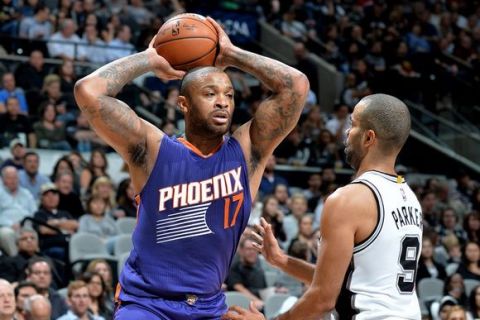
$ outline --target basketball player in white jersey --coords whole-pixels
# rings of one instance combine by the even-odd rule
[[[287,313],[281,315],[276,319],[320,319],[334,309],[339,313],[339,319],[373,320],[400,319],[422,319],[415,288],[417,265],[421,250],[422,228],[422,212],[417,198],[401,176],[397,175],[394,169],[396,158],[408,137],[410,129],[410,114],[405,104],[395,97],[383,94],[376,94],[365,97],[356,105],[351,117],[352,125],[349,129],[345,152],[347,161],[357,171],[353,182],[337,190],[326,200],[321,220],[321,236],[316,266],[288,256],[280,249],[270,226],[263,220],[254,235],[259,241],[258,248],[271,264],[309,285],[308,290]],[[233,306],[223,319],[264,319],[262,315],[252,307],[248,310]]]

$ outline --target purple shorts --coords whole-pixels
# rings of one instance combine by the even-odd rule
[[[222,315],[227,312],[227,307],[225,303],[225,296],[222,291],[217,294],[207,298],[200,298],[189,296],[184,299],[179,299],[171,300],[159,298],[153,298],[137,297],[128,301],[122,300],[117,307],[114,316],[114,320],[150,320],[154,319],[163,320],[185,320],[190,319],[195,320],[212,319],[220,319]]]

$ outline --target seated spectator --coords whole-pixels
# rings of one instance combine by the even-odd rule
[[[473,211],[469,213],[464,217],[463,228],[467,235],[467,240],[475,242],[480,243],[480,213],[476,211]]]
[[[29,118],[24,114],[20,113],[19,101],[16,97],[12,96],[6,99],[6,104],[7,112],[0,115],[0,138],[2,146],[6,146],[8,142],[14,139],[19,138],[25,145],[28,141],[28,146],[32,148],[36,148],[36,138],[34,133]]]
[[[19,32],[19,37],[34,40],[48,40],[52,34],[53,28],[51,22],[49,21],[50,15],[50,11],[48,7],[43,4],[37,4],[34,10],[34,17],[25,17],[21,19],[20,23]]]
[[[334,115],[331,119],[326,122],[325,128],[330,131],[330,132],[334,137],[337,144],[343,144],[347,137],[347,128],[351,127],[350,112],[348,106],[343,104],[339,104],[334,107]]]
[[[102,196],[93,194],[87,201],[86,208],[87,213],[80,218],[79,223],[78,232],[93,234],[103,239],[109,252],[112,254],[116,237],[114,237],[120,233],[114,221],[110,216],[106,215],[106,204]]]
[[[453,208],[447,207],[441,213],[440,220],[440,224],[437,228],[437,232],[441,240],[449,234],[454,234],[459,240],[461,244],[465,244],[467,237],[466,233],[461,226],[458,224],[459,218],[456,212]]]
[[[28,115],[29,111],[24,91],[22,88],[16,86],[16,83],[14,73],[8,72],[3,74],[2,81],[2,89],[0,89],[0,112],[4,113],[7,108],[7,102],[8,98],[13,97],[17,99],[19,106],[19,113],[24,115]]]
[[[48,299],[51,306],[51,318],[56,319],[67,312],[67,305],[61,296],[51,287],[52,283],[52,268],[47,259],[35,257],[29,260],[26,272],[27,274],[27,280],[35,284],[40,295]],[[31,312],[31,308],[26,307],[26,303],[24,307],[26,313]],[[32,295],[29,299],[33,299]]]
[[[48,320],[52,319],[52,305],[48,298],[43,295],[39,294],[34,294],[36,295],[31,296],[25,300],[23,308],[24,312],[24,320]]]
[[[39,173],[39,163],[40,159],[38,153],[31,151],[25,154],[24,159],[24,170],[20,170],[18,173],[20,186],[29,190],[33,197],[38,201],[40,196],[40,189],[42,185],[46,183],[51,182],[49,178],[43,174]]]
[[[14,288],[12,284],[4,279],[0,279],[0,295],[1,299],[0,308],[0,315],[2,319],[14,320],[14,315],[16,311],[16,303],[15,299]]]
[[[308,160],[310,156],[310,139],[304,137],[301,132],[300,128],[298,126],[293,129],[275,151],[275,156],[278,162],[282,164],[287,164],[297,166],[302,166],[306,165]]]
[[[304,195],[300,193],[292,195],[289,206],[290,210],[288,215],[284,219],[283,226],[285,231],[286,237],[286,241],[284,247],[288,248],[290,241],[296,237],[298,233],[299,228],[299,224],[302,218],[307,212],[308,208],[306,199]]]
[[[171,122],[177,127],[179,126],[179,122],[184,118],[183,114],[180,112],[177,106],[177,102],[179,94],[179,90],[177,86],[172,86],[167,88],[165,100],[161,103],[153,108],[153,112],[160,118],[161,118],[163,122]]]
[[[435,260],[433,254],[434,250],[432,242],[430,238],[424,237],[423,239],[420,259],[418,263],[418,269],[416,279],[417,283],[421,280],[425,278],[435,278],[445,280],[446,276],[445,268],[439,263]]]
[[[95,316],[100,316],[106,319],[112,319],[114,306],[112,301],[106,299],[106,286],[104,281],[100,274],[95,272],[85,272],[81,278],[87,285],[90,297],[92,301],[90,305],[89,311]]]
[[[480,296],[480,285],[478,285],[473,288],[469,294],[469,300],[468,307],[470,315],[472,319],[479,319],[480,317],[480,300],[476,297]]]
[[[71,282],[68,286],[68,303],[70,307],[68,311],[65,314],[58,318],[58,320],[75,320],[79,319],[100,320],[105,320],[103,317],[94,315],[89,312],[89,309],[92,302],[89,293],[87,285],[84,281],[78,280]]]
[[[308,202],[308,209],[307,211],[313,212],[318,202],[318,199],[322,196],[321,192],[322,182],[322,178],[321,174],[317,173],[314,173],[309,176],[308,182],[307,180],[308,186],[308,188],[303,191],[303,195],[304,195]]]
[[[60,90],[66,97],[66,99],[73,99],[73,95],[74,85],[77,79],[75,71],[75,67],[73,61],[69,60],[64,60],[57,70],[57,73],[60,79]]]
[[[283,213],[286,214],[290,211],[288,207],[290,199],[289,198],[288,188],[286,185],[282,184],[277,184],[274,189],[273,196],[277,199],[278,203],[278,206]]]
[[[108,43],[109,48],[107,50],[107,57],[109,62],[135,53],[135,47],[130,43],[132,36],[130,27],[127,25],[121,25],[116,32],[116,36],[113,40]]]
[[[66,129],[68,135],[70,140],[79,152],[91,152],[93,149],[106,147],[104,146],[108,145],[98,136],[96,132],[92,130],[86,116],[82,113],[79,113],[76,119],[76,122],[69,125]]]
[[[330,131],[326,129],[322,129],[318,137],[310,146],[310,155],[307,164],[309,166],[315,166],[323,168],[326,167],[331,167],[335,166],[339,164],[339,162],[341,166],[342,164],[336,143],[333,135]]]
[[[238,252],[239,259],[233,262],[227,280],[228,290],[234,290],[243,293],[250,300],[252,300],[256,308],[260,310],[263,309],[264,303],[260,297],[260,290],[265,289],[266,285],[265,275],[258,258],[258,253],[253,244],[252,240],[244,238],[240,242]]]
[[[14,238],[14,231],[19,229],[21,220],[26,217],[31,216],[36,209],[36,203],[33,197],[29,191],[19,185],[17,168],[9,166],[3,168],[1,172],[3,182],[0,188],[0,248],[3,248],[9,255],[17,250],[8,246],[11,244],[5,241],[10,238],[10,239]]]
[[[146,8],[142,0],[132,0],[128,6],[127,5],[127,10],[128,14],[135,22],[137,24],[141,27],[145,27],[148,26],[151,20],[154,16],[153,13]]]
[[[38,232],[42,241],[42,250],[48,255],[52,257],[63,261],[67,261],[66,250],[68,243],[64,234],[74,234],[78,227],[78,222],[73,218],[69,212],[58,210],[59,198],[58,188],[52,182],[41,186],[41,201],[39,210],[35,213],[34,218],[60,230],[60,233],[57,231],[42,225],[38,226]]]
[[[63,122],[56,120],[56,114],[55,105],[46,100],[40,107],[40,120],[33,125],[34,132],[37,138],[37,147],[41,149],[66,150],[71,150],[71,147],[66,140],[65,124]]]
[[[20,281],[14,290],[16,303],[15,320],[29,320],[24,317],[24,301],[34,295],[38,294],[38,289],[37,291],[36,285],[31,282],[25,281]]]
[[[85,212],[80,198],[78,194],[73,189],[73,185],[74,181],[73,175],[69,172],[61,172],[56,176],[55,183],[58,189],[59,193],[60,201],[59,200],[58,210],[66,211],[70,213],[74,218],[78,220]]]
[[[16,36],[18,27],[18,19],[20,15],[18,5],[13,1],[7,0],[1,2],[1,6],[0,33],[1,35]]]
[[[308,32],[306,26],[301,22],[296,20],[296,15],[294,10],[291,9],[284,13],[282,22],[281,23],[281,30],[284,35],[298,42],[306,42],[308,39]]]
[[[38,113],[37,108],[38,101],[41,101],[41,91],[43,84],[43,80],[48,74],[48,69],[45,65],[44,59],[44,55],[41,50],[34,49],[31,53],[28,61],[19,64],[15,71],[15,78],[17,85],[25,90],[25,94],[28,107],[29,105],[29,116],[35,119]]]
[[[112,302],[114,301],[113,280],[113,276],[112,269],[108,262],[102,259],[97,259],[90,262],[87,267],[86,272],[94,273],[93,272],[100,274],[105,284],[106,298],[107,301]]]
[[[462,253],[462,261],[459,265],[457,272],[465,279],[471,279],[480,281],[480,247],[478,243],[474,242],[467,242],[463,248]]]
[[[16,281],[23,280],[27,277],[25,273],[29,260],[34,257],[41,257],[48,261],[52,269],[53,281],[57,287],[63,283],[63,281],[61,273],[64,273],[63,267],[61,263],[57,264],[55,262],[40,251],[38,233],[34,230],[23,226],[17,233],[16,242],[18,249],[18,254],[11,259],[16,271]]]
[[[268,159],[265,168],[261,181],[260,185],[259,190],[262,196],[273,194],[274,190],[274,187],[278,184],[288,185],[287,180],[280,175],[275,173],[276,159],[274,155],[271,155]]]
[[[283,227],[284,213],[278,206],[278,201],[273,194],[265,197],[263,201],[262,212],[261,217],[263,217],[268,223],[272,225],[272,229],[275,237],[281,241],[285,241],[287,240],[285,232]]]
[[[56,178],[59,174],[64,173],[69,173],[73,175],[74,173],[74,169],[73,165],[70,161],[68,156],[62,156],[62,157],[58,159],[53,168],[52,174],[50,176],[50,180],[54,182]]]
[[[124,217],[136,217],[137,213],[137,207],[135,199],[135,192],[130,178],[126,178],[121,181],[118,187],[116,197],[117,206],[115,211],[123,211],[123,214],[117,213],[117,218]]]
[[[455,306],[453,306],[448,312],[446,320],[466,320],[468,319],[467,314],[465,308],[459,305]]]
[[[0,169],[3,169],[4,167],[11,166],[15,167],[18,171],[24,169],[23,164],[24,166],[24,157],[26,153],[26,150],[24,144],[18,139],[14,139],[10,141],[9,145],[10,151],[12,155],[12,158],[7,159],[1,164]]]
[[[90,160],[87,167],[82,171],[80,179],[81,194],[83,195],[91,191],[91,188],[95,180],[99,177],[104,176],[108,176],[107,171],[108,166],[108,162],[105,154],[101,149],[96,149],[91,152]]]
[[[86,59],[91,62],[100,66],[108,62],[108,58],[107,53],[108,53],[105,42],[99,38],[98,30],[95,26],[91,25],[86,25],[82,40],[83,44],[82,49],[85,53]]]
[[[299,226],[298,230],[299,230],[295,238],[292,239],[288,248],[288,255],[292,251],[293,245],[294,247],[297,242],[301,242],[307,244],[309,249],[308,251],[307,258],[311,259],[314,255],[314,251],[315,245],[314,243],[317,239],[314,238],[313,227],[312,229],[313,223],[313,219],[312,215],[307,214],[302,216],[299,222]],[[312,262],[312,260],[307,261]]]
[[[292,277],[287,274],[282,272],[279,276],[276,282],[276,285],[286,288],[288,290],[287,293],[294,296],[299,297],[303,295],[305,289],[306,289],[302,282]],[[296,241],[298,242],[293,243],[289,251],[289,256],[306,261],[311,261],[311,256],[310,249],[307,243]]]
[[[58,75],[54,74],[49,74],[44,80],[42,91],[43,96],[40,102],[45,102],[47,101],[55,106],[56,115],[56,119],[62,122],[67,125],[75,121],[76,117],[76,111],[74,111],[74,105],[73,96],[65,94],[61,91],[61,79]]]
[[[52,58],[66,59],[71,60],[85,60],[86,57],[80,45],[82,41],[75,32],[77,28],[76,23],[72,19],[68,18],[60,22],[59,31],[55,33],[49,38],[48,47],[49,53]]]
[[[105,203],[106,207],[106,211],[109,216],[113,218],[118,218],[124,213],[120,210],[116,211],[115,210],[116,205],[115,198],[116,193],[112,182],[110,178],[106,176],[102,176],[97,178],[93,184],[91,190],[91,196],[99,196]]]

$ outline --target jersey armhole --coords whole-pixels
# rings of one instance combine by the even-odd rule
[[[366,180],[360,179],[362,180],[356,180],[351,184],[362,184],[369,188],[373,194],[377,205],[377,222],[375,227],[372,232],[368,237],[358,244],[354,246],[353,253],[354,254],[358,253],[367,248],[378,236],[383,226],[385,213],[384,210],[383,200],[379,191],[372,183]]]

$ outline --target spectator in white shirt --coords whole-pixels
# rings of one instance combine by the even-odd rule
[[[100,316],[96,316],[92,315],[89,311],[90,306],[92,302],[87,285],[84,281],[77,280],[70,283],[68,287],[68,302],[70,309],[67,313],[57,319],[60,320],[104,320],[104,318]]]
[[[75,23],[72,19],[66,19],[60,24],[59,31],[53,34],[49,39],[48,48],[50,56],[54,58],[58,58],[72,60],[85,60],[85,54],[82,49],[82,46],[77,45],[82,43],[80,38],[75,33],[77,27]]]
[[[87,25],[85,28],[82,40],[84,44],[82,47],[83,52],[85,52],[86,58],[90,62],[98,64],[105,64],[107,61],[107,50],[105,42],[101,40],[98,36],[98,31],[94,25]]]
[[[130,55],[135,52],[135,48],[130,42],[132,36],[131,32],[130,27],[126,25],[122,25],[117,32],[117,37],[107,44],[112,48],[108,48],[108,58],[109,62],[126,56]]]

